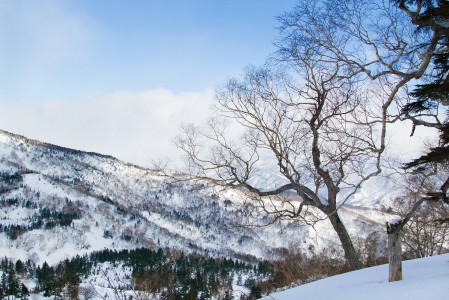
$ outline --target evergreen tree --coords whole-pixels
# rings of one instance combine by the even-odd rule
[[[1,279],[1,284],[0,288],[1,288],[3,294],[6,294],[7,284],[7,280],[6,273],[7,272],[3,271]]]
[[[7,271],[8,263],[8,259],[9,258],[5,257],[1,260],[0,265],[0,271],[1,269],[4,273],[5,272]]]
[[[413,120],[414,126],[421,125],[434,127],[439,130],[440,138],[440,146],[428,149],[427,153],[405,165],[406,168],[421,168],[428,164],[435,163],[447,164],[449,161],[449,28],[447,24],[449,21],[449,2],[442,0],[437,1],[423,0],[397,0],[399,7],[407,12],[407,5],[418,5],[422,9],[411,14],[411,21],[416,27],[416,31],[431,31],[439,37],[438,42],[442,47],[433,57],[434,72],[430,77],[427,83],[419,85],[411,94],[414,98],[412,102],[408,103],[403,110],[406,116]],[[446,114],[446,120],[431,122],[418,117],[421,115],[430,112],[436,114],[439,107],[443,107]],[[441,188],[442,192],[432,195],[436,200],[441,199],[449,204],[449,199],[447,193],[449,190],[449,177]]]
[[[29,290],[22,282],[20,289],[20,295],[22,299],[25,299],[30,295]]]
[[[9,295],[14,296],[18,296],[19,292],[19,282],[17,277],[16,276],[14,269],[10,269],[7,276],[7,283],[6,294]]]
[[[20,259],[16,261],[15,268],[15,272],[18,274],[23,274],[25,271],[25,265]]]
[[[43,265],[36,270],[36,275],[38,282],[39,289],[44,292],[44,296],[48,297],[55,293],[56,285],[56,277],[54,269],[47,264],[47,262],[44,262]]]

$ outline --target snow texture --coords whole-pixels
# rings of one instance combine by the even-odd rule
[[[307,256],[326,252],[330,245],[338,248],[339,241],[328,220],[317,223],[315,228],[289,221],[282,221],[264,228],[240,228],[236,226],[246,218],[242,212],[242,205],[248,198],[243,190],[217,188],[206,182],[190,182],[184,179],[173,180],[158,172],[123,162],[109,156],[69,149],[32,140],[0,130],[0,174],[22,174],[14,183],[4,183],[0,200],[17,199],[18,205],[5,205],[0,210],[0,223],[4,226],[29,226],[32,218],[42,208],[48,208],[51,212],[76,211],[80,217],[66,227],[57,226],[51,229],[38,228],[26,231],[13,240],[0,231],[0,253],[14,259],[31,259],[37,263],[55,264],[63,259],[103,249],[130,249],[138,247],[163,248],[236,258],[252,257],[269,259],[274,258],[278,250],[284,248],[294,248]],[[339,212],[352,236],[365,237],[374,231],[383,232],[385,222],[393,217],[378,207],[365,207],[361,195],[355,205],[346,205]],[[366,194],[369,202],[374,188],[370,187]],[[24,207],[27,200],[35,206]],[[259,217],[263,222],[265,216],[260,212]]]
[[[425,299],[440,300],[445,300],[449,299],[449,254],[407,261],[403,262],[403,280],[395,282],[388,282],[388,265],[383,265],[343,274],[327,278],[277,293],[273,294],[263,299],[286,300],[300,299],[315,300],[389,300],[421,300]]]

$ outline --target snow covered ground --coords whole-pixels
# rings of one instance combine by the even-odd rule
[[[322,299],[329,300],[387,300],[391,299],[398,300],[404,299],[411,300],[421,300],[425,299],[440,300],[445,300],[449,299],[449,254],[407,261],[403,262],[403,281],[388,283],[388,265],[383,265],[343,274],[317,281],[281,292],[273,294],[263,299],[286,300],[297,299],[318,300]]]

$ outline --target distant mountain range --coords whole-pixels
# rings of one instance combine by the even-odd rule
[[[314,228],[292,221],[283,221],[267,227],[253,228],[243,228],[239,226],[245,216],[243,205],[247,195],[241,190],[215,187],[208,181],[189,181],[183,174],[166,174],[127,163],[110,156],[70,149],[33,140],[0,130],[0,255],[25,260],[30,259],[38,264],[46,261],[51,264],[76,255],[103,249],[127,249],[145,247],[153,249],[162,248],[249,260],[274,258],[280,249],[295,248],[307,255],[318,254],[339,242],[328,221],[319,222]],[[363,238],[374,232],[382,233],[385,220],[389,217],[378,205],[368,207],[361,205],[342,208],[340,212],[353,237]]]

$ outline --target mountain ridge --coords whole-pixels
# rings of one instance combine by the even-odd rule
[[[13,138],[24,141],[31,144],[57,150],[75,154],[91,155],[100,157],[110,159],[116,160],[124,164],[138,168],[142,169],[146,169],[150,170],[150,169],[128,162],[126,162],[118,158],[111,155],[104,154],[93,151],[86,151],[82,150],[74,149],[45,142],[35,139],[31,139],[23,135],[17,134],[1,129],[0,130],[0,134]]]
[[[247,197],[242,190],[215,187],[207,181],[192,182],[179,177],[169,178],[160,172],[124,162],[112,156],[76,150],[34,140],[2,130],[0,130],[0,199],[3,203],[0,212],[0,223],[3,227],[0,237],[0,251],[24,260],[31,258],[38,262],[47,261],[55,263],[75,253],[90,252],[106,248],[119,249],[143,247],[154,248],[158,247],[248,260],[273,258],[282,249],[294,248],[309,255],[315,255],[330,247],[338,248],[338,240],[327,221],[322,221],[314,228],[294,222],[281,221],[273,226],[258,228],[240,228],[238,223],[246,217],[243,208]],[[358,216],[359,210],[353,206],[341,210],[350,227],[353,236],[366,236],[377,230],[381,232],[386,214],[380,211],[371,209],[363,214],[364,218]],[[67,218],[68,225],[56,218]],[[39,220],[43,223],[40,228],[35,228]],[[263,219],[264,215],[259,211],[259,217]],[[76,211],[76,216],[68,213]]]

